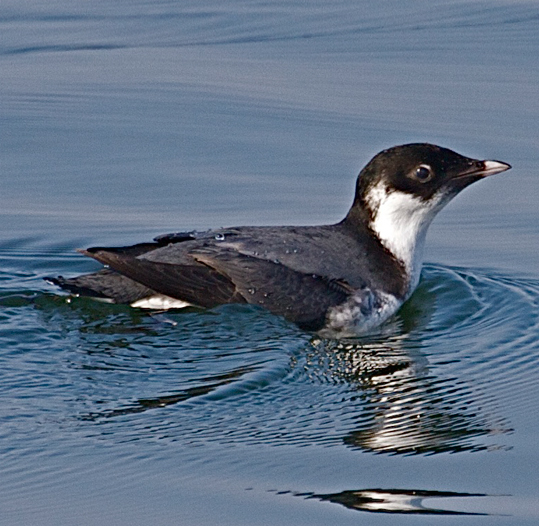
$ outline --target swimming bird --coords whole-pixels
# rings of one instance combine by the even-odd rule
[[[79,251],[109,267],[97,272],[67,279],[62,277],[44,279],[77,295],[91,296],[116,303],[125,303],[136,307],[161,309],[191,306],[210,308],[223,304],[242,303],[258,305],[295,323],[303,329],[314,331],[325,337],[349,337],[367,333],[391,317],[410,296],[419,282],[427,230],[434,217],[454,196],[475,181],[509,169],[510,165],[499,161],[468,158],[446,148],[426,143],[415,143],[392,147],[379,153],[363,168],[358,176],[353,204],[345,218],[337,224],[313,226],[249,227],[223,228],[201,232],[181,232],[162,235],[147,243],[113,248],[95,247]]]

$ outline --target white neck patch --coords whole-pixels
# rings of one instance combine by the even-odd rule
[[[419,281],[423,257],[423,251],[427,230],[433,219],[445,204],[442,194],[436,194],[426,202],[414,195],[396,190],[390,191],[383,184],[379,184],[370,190],[366,197],[366,201],[372,212],[374,218],[370,226],[378,236],[384,246],[398,259],[403,263],[410,278],[410,293],[416,287]]]

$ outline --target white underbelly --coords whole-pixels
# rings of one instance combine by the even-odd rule
[[[141,308],[146,309],[158,309],[160,310],[177,309],[185,308],[191,306],[191,304],[187,302],[173,298],[169,296],[160,294],[155,294],[155,295],[144,298],[131,303],[131,307]]]
[[[353,337],[363,335],[372,331],[392,316],[402,305],[403,301],[390,294],[382,293],[375,294],[369,289],[363,289],[355,293],[343,304],[333,307],[328,310],[325,327],[317,332],[323,337],[332,338]]]

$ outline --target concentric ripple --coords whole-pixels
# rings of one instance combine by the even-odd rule
[[[506,276],[489,271],[427,266],[419,289],[399,314],[372,337],[353,340],[323,340],[257,307],[233,305],[211,310],[149,314],[144,311],[61,295],[40,279],[54,268],[79,264],[75,257],[66,260],[62,250],[37,257],[24,271],[18,270],[16,262],[32,250],[27,247],[17,256],[18,246],[0,248],[0,389],[2,400],[0,440],[10,495],[15,499],[23,487],[40,495],[52,487],[63,491],[72,461],[82,467],[79,476],[93,476],[94,467],[79,457],[89,443],[115,450],[117,473],[140,473],[149,461],[166,462],[177,454],[188,467],[212,458],[227,463],[218,451],[235,451],[232,457],[249,465],[249,452],[280,448],[279,453],[304,452],[307,446],[354,456],[360,453],[411,456],[512,449],[528,422],[538,421],[536,386],[539,379],[539,281],[527,278]],[[320,491],[314,479],[292,494],[364,511],[431,514],[496,513],[497,498],[465,493],[459,487],[403,489],[351,484],[331,492]],[[109,482],[112,488],[117,480],[113,475]],[[55,459],[66,458],[59,466]]]
[[[321,383],[345,384],[355,392],[355,398],[349,397],[363,408],[356,416],[355,428],[342,439],[350,446],[369,451],[396,453],[433,453],[508,447],[502,436],[512,433],[511,415],[528,413],[534,400],[533,386],[538,374],[539,365],[538,282],[531,280],[518,280],[481,273],[441,267],[428,267],[421,287],[394,322],[394,332],[381,339],[359,342],[314,341],[303,362],[304,373],[311,381]]]
[[[372,338],[357,340],[321,340],[256,307],[229,306],[214,310],[151,315],[128,308],[31,290],[42,270],[23,276],[4,274],[0,299],[3,321],[0,338],[16,349],[15,356],[3,355],[3,391],[11,401],[11,427],[23,436],[27,420],[47,415],[45,421],[56,427],[61,421],[62,432],[118,442],[166,440],[194,444],[208,443],[286,445],[344,445],[357,450],[398,454],[424,454],[509,448],[515,413],[537,411],[533,390],[539,374],[539,283],[535,280],[502,276],[487,272],[428,266],[419,290],[397,316]],[[54,430],[44,426],[38,440]]]

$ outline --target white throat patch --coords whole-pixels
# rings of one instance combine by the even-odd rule
[[[371,227],[384,245],[393,255],[403,263],[410,278],[410,292],[418,285],[421,270],[424,244],[427,230],[432,220],[445,204],[442,194],[435,194],[429,201],[424,201],[414,195],[396,190],[389,191],[384,184],[379,184],[370,190],[366,197],[367,203],[371,210],[374,218]]]

